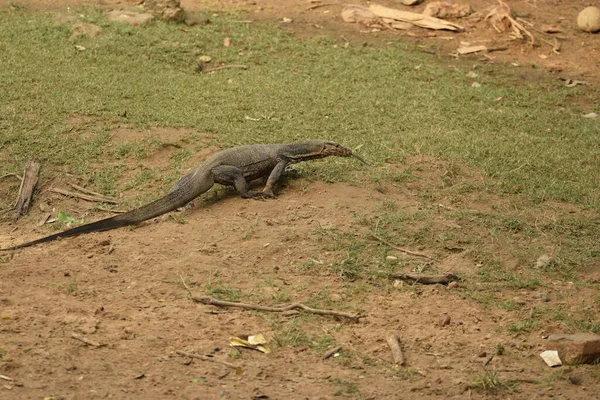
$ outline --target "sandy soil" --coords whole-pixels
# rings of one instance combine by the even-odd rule
[[[366,228],[356,223],[356,214],[372,215],[385,200],[407,210],[435,209],[441,205],[490,211],[492,207],[512,207],[520,196],[500,198],[490,194],[447,194],[440,183],[450,167],[442,161],[418,157],[405,163],[420,166],[412,183],[399,183],[385,189],[313,182],[302,178],[290,181],[276,201],[243,200],[225,190],[199,201],[183,213],[185,224],[167,215],[129,229],[87,235],[14,252],[0,263],[0,373],[13,380],[0,380],[1,399],[82,399],[93,398],[136,399],[321,399],[476,398],[491,397],[519,399],[533,398],[600,399],[597,366],[565,367],[557,374],[544,365],[537,355],[545,348],[539,329],[523,336],[510,335],[505,328],[519,316],[497,308],[485,308],[457,290],[439,286],[384,285],[370,282],[368,277],[350,283],[334,273],[331,264],[340,257],[339,251],[325,251],[317,230],[336,229],[366,241]],[[573,29],[574,14],[586,1],[509,1],[533,24],[560,24],[566,37],[560,55],[553,54],[548,44],[532,50],[527,44],[511,44],[508,51],[490,54],[494,62],[535,62],[556,75],[599,80],[598,36],[586,35]],[[358,323],[322,316],[303,317],[303,331],[315,338],[326,336],[344,348],[340,356],[324,360],[314,345],[277,346],[280,325],[293,327],[296,316],[209,307],[192,302],[179,277],[184,277],[194,295],[237,289],[248,302],[271,304],[285,297],[294,302],[315,299],[325,292],[331,307],[364,315]],[[302,1],[207,1],[199,3],[190,0],[182,2],[187,9],[245,7],[258,19],[279,20],[286,16],[294,21],[286,27],[301,36],[322,33],[369,40],[383,40],[392,33],[361,33],[362,28],[340,22],[338,1],[326,2],[334,5],[306,11],[313,3]],[[0,224],[0,246],[38,237],[47,232],[32,222],[43,213],[36,208],[28,222]],[[467,387],[483,371],[484,361],[505,380],[519,380],[518,392],[482,393]],[[466,249],[441,253],[438,269],[466,275],[477,267]],[[258,333],[265,335],[273,352],[267,355],[254,351],[231,351],[229,337]],[[528,210],[532,218],[554,219],[585,212],[573,206],[548,202]],[[477,22],[470,30],[439,42],[443,53],[455,48],[458,42],[472,37],[502,41],[499,35]],[[415,221],[415,230],[427,223],[432,229],[489,234],[478,225],[458,225],[441,214],[432,221]],[[394,367],[385,339],[391,332],[399,332],[408,367]],[[44,204],[86,212],[90,205],[42,193]],[[543,301],[536,291],[514,290],[497,296],[532,305]],[[22,1],[29,7],[55,11],[84,1],[70,0]],[[507,268],[519,269],[523,265],[503,244],[490,242],[488,250],[505,255]],[[177,350],[206,355],[237,365],[237,370],[221,364],[179,356]],[[463,168],[462,183],[482,186],[482,178]],[[429,43],[449,34],[427,37],[427,31],[414,30],[419,37],[405,38]],[[568,289],[567,282],[555,281],[549,294],[553,302],[557,293]],[[159,165],[171,150],[163,149],[147,161]],[[155,133],[180,140],[186,134],[163,129]],[[72,337],[73,333],[101,345],[93,346]],[[570,384],[568,377],[583,377],[583,385]],[[501,342],[506,353],[491,358]],[[126,129],[119,134],[122,140],[134,139]],[[475,10],[492,3],[473,0]],[[422,192],[437,192],[432,200],[423,199]],[[315,164],[315,168],[327,168],[327,160]],[[96,213],[87,220],[106,216]],[[448,315],[449,324],[439,324]],[[403,253],[389,252],[403,259]],[[587,63],[578,62],[585,54]]]

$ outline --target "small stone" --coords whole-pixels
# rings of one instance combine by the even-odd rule
[[[181,8],[180,0],[144,0],[144,7],[152,14],[158,18],[165,21],[172,22],[182,22],[186,19],[186,14],[182,7]]]
[[[471,86],[471,87],[476,88],[480,88],[481,86],[481,84],[477,82],[473,82]]]
[[[582,382],[582,378],[574,376],[569,376],[568,379],[569,382],[574,385],[580,385]]]
[[[598,114],[593,112],[590,113],[582,115],[584,116],[582,117],[587,118],[594,119],[598,117]]]
[[[540,292],[536,292],[536,298],[544,302],[550,302],[550,297],[548,292],[544,291],[538,291]]]
[[[453,289],[458,288],[459,284],[457,283],[459,282],[453,281],[449,283],[448,286],[449,289]]]
[[[447,326],[449,325],[451,321],[451,317],[447,314],[439,321],[439,325],[442,327]]]
[[[562,365],[558,352],[555,350],[546,350],[540,354],[540,356],[549,367],[553,367]]]
[[[223,40],[223,43],[224,47],[231,47],[232,43],[231,38],[227,37]]]
[[[208,17],[204,15],[186,12],[184,21],[186,25],[190,26],[201,25],[205,25],[210,23],[210,21]]]
[[[387,256],[386,257],[386,261],[391,264],[396,264],[398,261],[398,257],[389,255]]]
[[[487,356],[487,352],[485,351],[483,351],[479,353],[478,356],[479,358],[483,358]]]
[[[283,17],[282,22],[285,23],[291,23],[292,21],[292,19],[291,18]]]
[[[600,361],[600,335],[587,333],[578,333],[574,334],[554,334],[549,336],[548,339],[551,342],[546,347],[550,349],[557,350],[561,358],[568,364],[582,364],[580,363],[592,364]]]
[[[478,74],[473,71],[470,71],[465,75],[469,78],[477,78],[478,76]]]
[[[212,61],[212,57],[211,57],[207,55],[203,55],[199,57],[198,56],[198,61],[205,63],[210,63]]]
[[[552,257],[546,254],[542,254],[536,261],[535,266],[536,268],[541,269],[548,267],[554,260]]]
[[[128,23],[135,26],[138,25],[142,25],[155,18],[151,13],[141,13],[129,11],[119,10],[113,10],[106,13],[108,21],[117,22]]]
[[[600,8],[591,6],[584,9],[578,14],[577,21],[578,27],[582,30],[589,33],[600,31]]]

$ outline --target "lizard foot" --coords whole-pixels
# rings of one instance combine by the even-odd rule
[[[249,198],[257,200],[264,200],[267,198],[272,197],[262,192],[250,191],[249,190],[246,194],[242,195],[242,197],[247,198]]]

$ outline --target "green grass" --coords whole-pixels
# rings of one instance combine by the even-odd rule
[[[376,165],[401,162],[406,155],[424,153],[475,166],[497,182],[499,191],[518,185],[535,200],[564,199],[600,210],[598,170],[600,151],[597,121],[582,118],[569,108],[569,97],[575,92],[556,83],[506,85],[520,80],[524,69],[510,67],[500,70],[479,66],[481,88],[472,88],[465,74],[472,65],[460,64],[452,70],[432,56],[415,52],[411,47],[396,41],[391,45],[334,47],[336,40],[325,37],[297,41],[273,26],[230,22],[240,16],[224,13],[212,18],[212,24],[179,30],[179,26],[157,22],[141,28],[107,22],[99,11],[89,8],[72,12],[77,20],[99,24],[104,31],[96,38],[81,37],[71,42],[69,24],[54,24],[50,15],[1,10],[0,43],[2,73],[0,91],[3,101],[0,105],[0,174],[19,171],[25,158],[32,153],[44,163],[44,173],[63,169],[95,181],[96,164],[127,155],[143,158],[145,150],[112,143],[108,134],[113,124],[130,124],[137,127],[186,127],[211,134],[222,147],[244,143],[285,141],[322,137],[338,140],[352,147],[361,146],[360,153]],[[326,169],[305,166],[311,174],[325,180],[352,180],[349,170],[361,167],[345,160],[333,160]],[[223,70],[213,74],[199,74],[194,71],[195,59],[207,53],[217,62],[249,65],[249,70]],[[79,127],[66,121],[73,116],[88,116],[96,120],[84,141]],[[520,222],[506,221],[506,230],[520,229]],[[224,37],[232,37],[233,47],[222,47]],[[395,179],[411,179],[409,172]],[[589,108],[599,111],[598,101]],[[76,50],[75,45],[85,46],[85,51]]]

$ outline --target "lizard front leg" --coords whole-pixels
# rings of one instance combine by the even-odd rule
[[[264,194],[249,189],[249,185],[244,177],[241,169],[234,166],[223,165],[214,168],[211,170],[215,182],[223,185],[234,186],[237,192],[244,198],[262,198]]]
[[[273,198],[276,196],[273,191],[273,187],[277,182],[280,178],[286,167],[289,163],[289,159],[281,159],[271,172],[266,183],[264,188],[262,192],[265,196]]]

